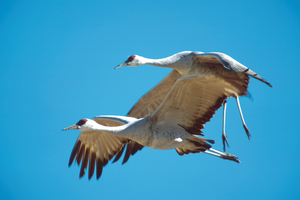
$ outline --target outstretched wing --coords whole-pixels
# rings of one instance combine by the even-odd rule
[[[153,113],[158,107],[170,91],[174,84],[177,79],[181,77],[181,76],[176,70],[172,70],[164,79],[147,93],[138,100],[138,101],[131,109],[126,116],[138,118],[143,118]],[[122,164],[126,163],[131,155],[133,155],[144,147],[138,143],[134,141],[129,142],[127,146],[124,158]],[[120,151],[113,162],[116,162],[121,156],[123,152],[124,151]]]
[[[195,58],[199,60],[201,62],[206,62],[217,63],[221,64],[228,69],[238,73],[242,73],[246,75],[250,76],[263,82],[272,87],[272,86],[269,82],[264,79],[259,75],[242,64],[237,61],[231,57],[223,53],[215,52],[205,53],[199,52],[195,52]]]
[[[152,122],[157,124],[157,126],[169,124],[177,124],[191,134],[202,135],[201,129],[203,129],[205,124],[209,121],[215,113],[221,106],[224,100],[234,92],[231,84],[216,76],[211,76],[196,75],[179,78],[169,93],[158,109],[154,112],[150,118]]]
[[[235,90],[235,94],[239,96],[248,95],[247,90],[249,83],[249,76],[246,74],[237,72],[231,69],[226,67],[225,63],[220,61],[220,57],[217,53],[213,53],[193,52],[191,55],[192,57],[193,62],[194,61],[196,65],[202,66],[204,67],[200,67],[202,70],[199,75],[203,74],[207,75],[211,75],[218,76],[223,79],[225,80],[233,86]]]
[[[126,151],[122,164],[126,163],[131,155],[134,155],[137,151],[141,150],[144,146],[134,141],[128,139]],[[133,121],[136,121],[136,118],[132,117],[117,116],[103,115],[102,115],[94,117],[98,119],[98,120],[103,119],[101,120],[106,119],[111,120],[118,121],[125,124],[129,123]],[[124,146],[121,151],[118,152],[113,161],[113,163],[119,160],[119,159],[122,155],[125,148],[125,146]]]
[[[153,113],[158,107],[170,91],[173,86],[175,82],[178,78],[182,77],[176,70],[172,70],[164,79],[148,92],[139,99],[138,101],[131,109],[127,114],[127,116],[138,118],[143,118]]]
[[[79,166],[81,162],[81,168],[79,178],[81,178],[85,173],[85,168],[86,170],[89,162],[89,170],[88,168],[89,180],[93,175],[96,167],[97,180],[101,176],[103,167],[119,152],[124,150],[126,144],[130,142],[128,139],[109,134],[101,131],[82,131],[77,140],[73,148],[69,161],[69,167],[75,159]],[[107,126],[118,126],[123,125],[123,123],[115,120],[107,119],[94,118],[93,120],[100,124]]]

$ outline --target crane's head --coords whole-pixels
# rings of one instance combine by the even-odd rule
[[[89,119],[82,119],[77,122],[77,123],[73,125],[63,129],[63,131],[72,129],[77,130],[91,130],[93,129],[93,125],[95,122],[93,120]]]
[[[124,66],[131,67],[133,67],[138,66],[143,64],[142,61],[141,57],[137,55],[133,55],[131,56],[124,62],[114,68],[115,69],[117,69]]]

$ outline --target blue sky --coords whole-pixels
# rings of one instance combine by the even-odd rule
[[[1,75],[0,88],[1,121],[0,136],[1,155],[0,199],[168,199],[299,199],[300,167],[299,145],[300,137],[297,122],[299,118],[299,87],[300,17],[298,1],[197,1],[95,1],[12,1],[0,1],[0,71]],[[245,119],[252,136],[250,143],[244,131],[234,99],[228,100],[226,130],[230,144],[229,152],[239,157],[242,162],[239,164],[204,154],[197,154],[180,156],[173,150],[162,151],[145,148],[136,154],[123,166],[120,161],[106,166],[100,179],[96,180],[95,176],[89,181],[86,175],[81,179],[78,178],[80,169],[77,165],[68,166],[69,157],[80,131],[71,131],[63,132],[62,129],[77,122],[80,118],[91,118],[97,115],[125,115],[138,99],[169,73],[171,69],[166,69],[147,66],[114,70],[115,66],[126,60],[129,55],[136,54],[151,58],[163,58],[184,50],[209,52],[214,51],[226,53],[256,72],[272,84],[274,89],[263,83],[251,78],[249,90],[253,99],[245,97],[240,99]],[[220,109],[204,129],[205,138],[214,139],[217,143],[212,147],[221,151],[222,110]]]

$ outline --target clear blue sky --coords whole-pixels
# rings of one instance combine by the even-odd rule
[[[34,1],[2,0],[0,4],[0,103],[1,107],[0,146],[1,168],[0,185],[0,199],[183,199],[299,199],[300,170],[299,141],[299,95],[300,5],[298,1],[275,0],[269,1],[166,1],[162,0],[150,1],[68,1],[38,0]],[[125,166],[119,162],[105,166],[102,177],[97,181],[95,176],[89,181],[86,175],[81,179],[78,178],[80,169],[77,165],[68,166],[69,156],[80,131],[71,131],[63,132],[62,129],[77,122],[80,118],[91,118],[97,115],[125,115],[138,99],[168,74],[171,70],[147,66],[131,68],[112,69],[117,65],[126,60],[129,55],[136,54],[151,58],[163,58],[184,50],[209,52],[214,51],[226,53],[261,75],[275,87],[271,88],[263,83],[251,78],[249,90],[253,98],[240,98],[246,122],[252,135],[252,140],[249,142],[244,131],[234,99],[229,99],[226,129],[230,144],[229,152],[239,157],[242,162],[239,164],[204,154],[198,154],[179,156],[175,150],[162,151],[145,148],[129,159]],[[204,129],[205,137],[217,141],[213,148],[221,150],[222,111],[220,109]]]

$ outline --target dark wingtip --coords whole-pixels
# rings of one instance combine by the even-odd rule
[[[80,172],[79,179],[81,179],[85,174],[84,170],[81,170]]]
[[[261,78],[253,77],[263,82],[272,88],[274,87],[269,83],[269,82],[264,79],[260,77]]]
[[[78,166],[79,166],[83,156],[85,149],[85,144],[82,144],[78,153],[76,159]]]
[[[119,151],[112,162],[113,163],[114,163],[119,160],[119,159],[123,153],[124,150],[126,145],[123,145],[122,149]]]
[[[72,164],[79,150],[81,143],[79,139],[74,146],[71,154],[70,157],[68,166],[70,167]]]
[[[126,163],[128,160],[130,156],[134,145],[130,142],[130,143],[127,144],[127,146],[125,154],[123,160],[122,165]]]
[[[90,156],[89,169],[88,179],[90,180],[94,173],[95,168],[95,164],[96,156],[95,152],[92,152]]]
[[[266,84],[272,88],[274,87],[269,83],[270,82],[265,81]]]
[[[126,152],[123,160],[122,165],[126,163],[128,160],[130,156],[130,155],[131,154]]]
[[[97,168],[96,175],[97,181],[99,179],[102,173],[103,169],[103,165],[101,160],[99,158],[97,161]]]
[[[85,173],[85,169],[87,169],[88,162],[89,158],[89,154],[90,150],[91,149],[87,148],[83,158],[83,160],[81,164],[81,168],[79,178],[83,177]]]

